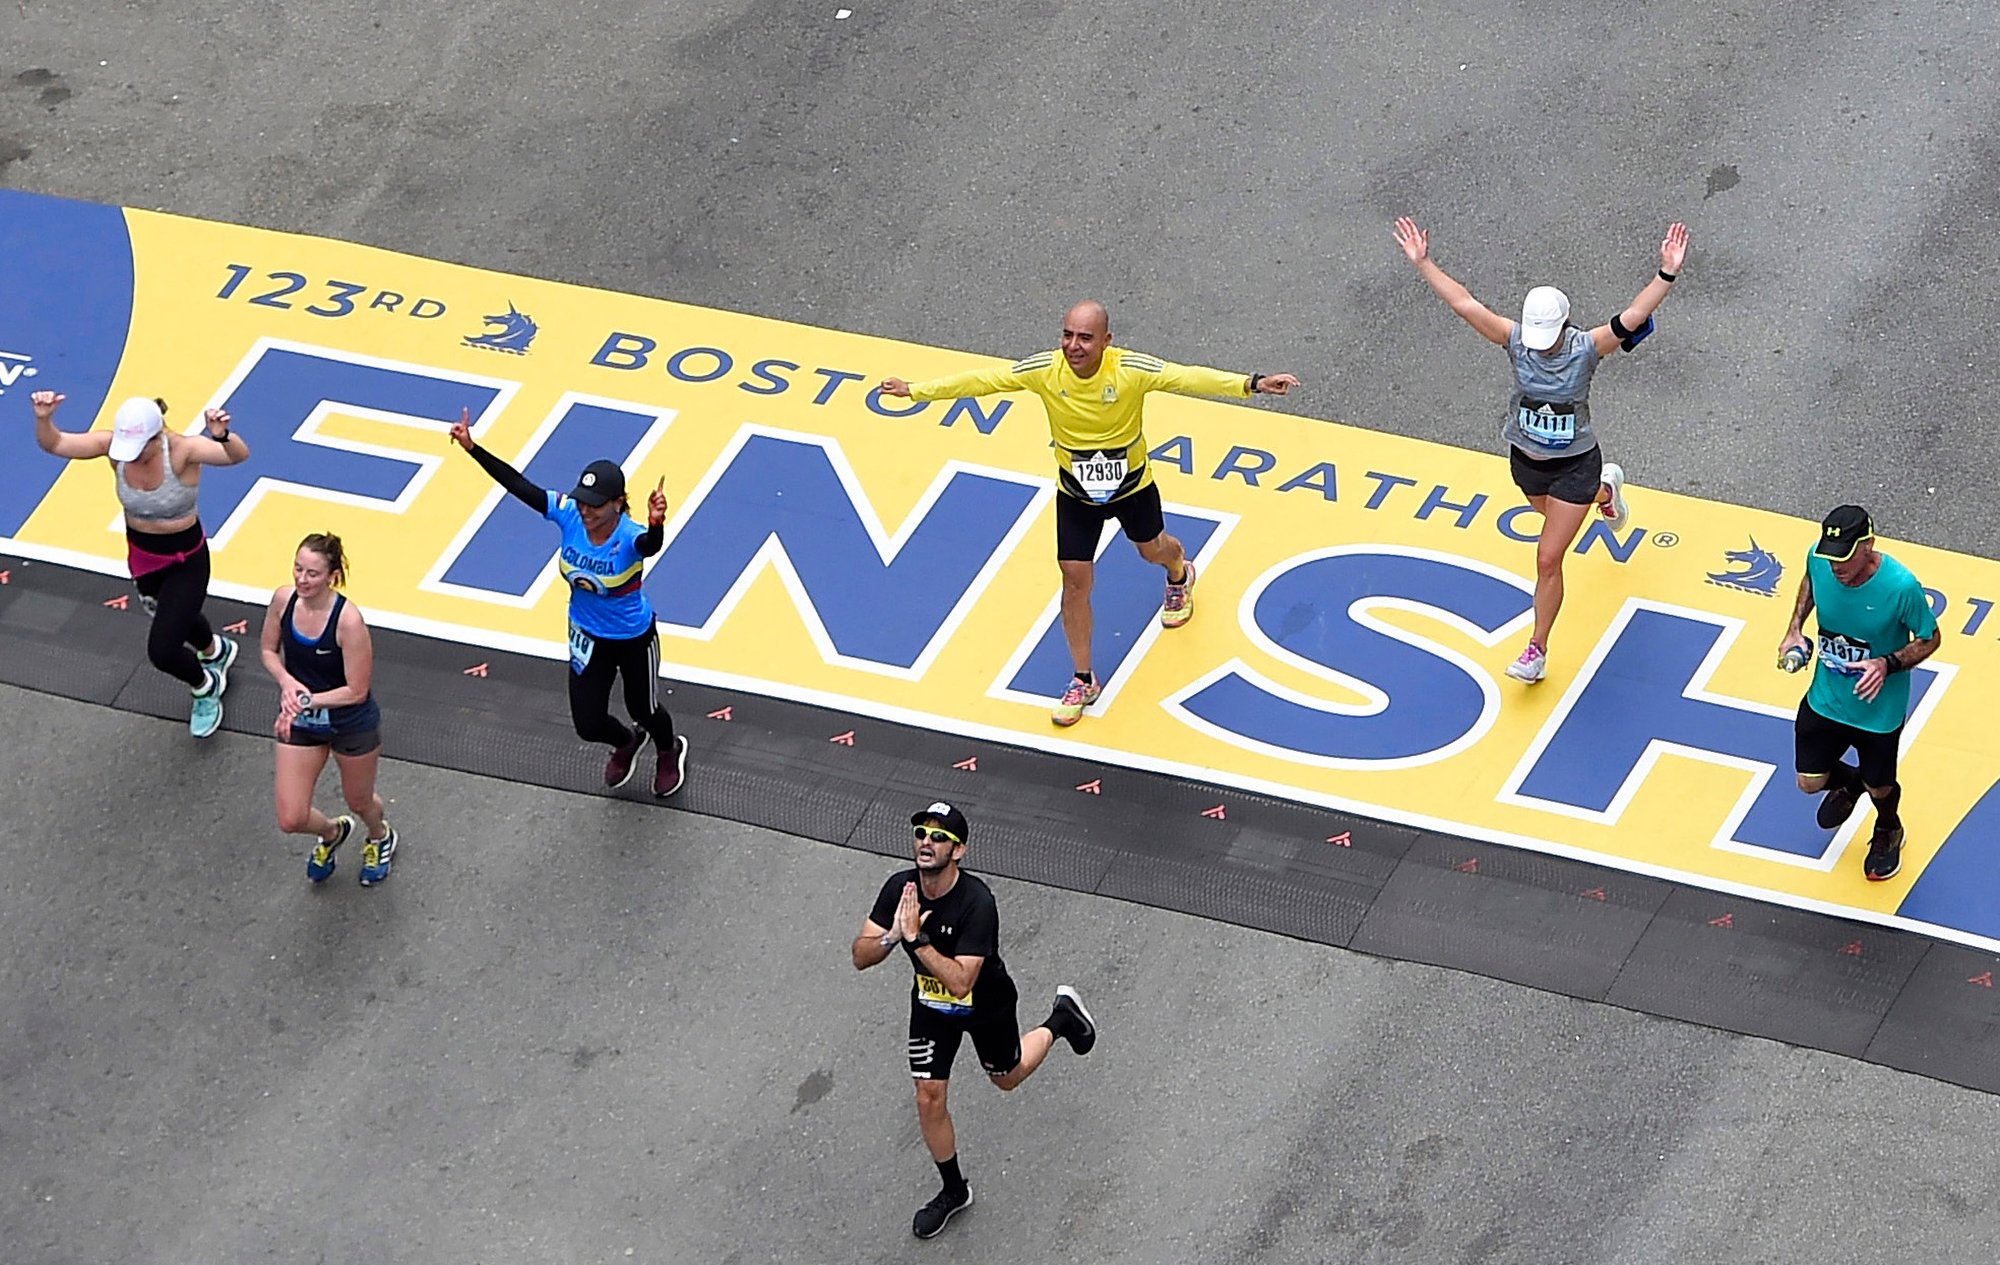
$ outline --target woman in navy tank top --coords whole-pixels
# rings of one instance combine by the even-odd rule
[[[1604,461],[1592,424],[1588,396],[1590,380],[1601,358],[1619,347],[1632,351],[1653,329],[1652,314],[1667,295],[1685,260],[1689,237],[1683,223],[1671,224],[1660,247],[1661,268],[1624,310],[1605,324],[1586,329],[1571,324],[1569,298],[1554,286],[1537,286],[1527,294],[1518,323],[1489,310],[1429,257],[1428,234],[1407,217],[1396,220],[1393,233],[1405,255],[1437,296],[1482,336],[1509,352],[1511,374],[1500,434],[1508,444],[1514,482],[1543,520],[1537,546],[1533,631],[1527,646],[1506,671],[1509,676],[1532,685],[1547,675],[1547,644],[1564,596],[1563,562],[1594,505],[1613,531],[1623,530],[1628,520],[1622,467]]]
[[[375,785],[380,746],[380,711],[372,695],[373,643],[360,609],[337,590],[346,580],[346,560],[340,538],[331,534],[307,535],[294,556],[293,583],[275,590],[268,607],[261,635],[262,662],[279,687],[280,709],[276,722],[276,804],[280,830],[317,837],[306,868],[309,880],[321,884],[335,872],[337,850],[363,825],[366,829],[358,878],[362,886],[377,885],[389,876],[398,841]],[[348,812],[330,819],[313,805],[314,788],[330,753],[337,764]]]

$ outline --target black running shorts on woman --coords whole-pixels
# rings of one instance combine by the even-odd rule
[[[1596,501],[1600,490],[1603,463],[1601,447],[1594,445],[1587,451],[1570,456],[1541,460],[1529,457],[1517,448],[1510,448],[1511,473],[1518,488],[1528,497],[1545,496],[1570,504],[1589,505]]]

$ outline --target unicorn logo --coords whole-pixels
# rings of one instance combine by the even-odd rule
[[[1726,560],[1736,569],[1707,574],[1707,583],[1765,597],[1774,596],[1785,569],[1777,556],[1759,547],[1753,536],[1746,551],[1725,551]]]
[[[463,341],[464,346],[520,355],[525,355],[538,332],[538,326],[530,317],[519,312],[510,301],[507,313],[481,317],[489,331],[480,335],[466,337]]]

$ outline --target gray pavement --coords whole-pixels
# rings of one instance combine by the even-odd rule
[[[1088,1061],[1063,1055],[1011,1099],[966,1082],[957,1110],[979,1205],[933,1245],[912,1244],[904,1226],[931,1184],[900,1067],[900,980],[850,971],[844,949],[885,862],[709,820],[392,765],[386,779],[410,848],[388,888],[311,891],[269,822],[267,754],[236,736],[200,748],[158,723],[0,690],[13,794],[0,834],[0,1240],[22,1261],[1172,1260],[1383,1261],[1992,1260],[1991,1098],[1836,1058],[1022,884],[999,883],[1008,955],[1032,995],[1068,978],[1087,989],[1108,1036]],[[0,6],[0,184],[355,240],[495,268],[1006,355],[1048,346],[1064,303],[1087,292],[1110,301],[1121,341],[1179,359],[1301,373],[1310,387],[1285,407],[1490,449],[1498,359],[1427,294],[1388,241],[1391,216],[1417,214],[1442,261],[1498,309],[1548,279],[1600,316],[1644,281],[1663,224],[1686,218],[1696,251],[1654,343],[1604,374],[1596,412],[1634,481],[1805,515],[1859,496],[1890,535],[1996,553],[1985,287],[2000,268],[1990,59],[2000,12],[1983,5],[1785,0],[1764,6],[1408,3],[880,5],[588,0],[581,5],[14,0]]]
[[[266,743],[228,733],[199,746],[177,725],[0,688],[0,730],[15,735],[15,790],[0,841],[0,1005],[0,1235],[10,1261],[1133,1261],[1385,1261],[1989,1260],[2000,1217],[1990,1156],[2000,1105],[1991,1097],[1840,1058],[1085,896],[998,879],[1005,952],[1032,1014],[1060,981],[1082,988],[1106,1034],[1087,1059],[1062,1051],[1011,1097],[961,1076],[955,1113],[978,1204],[934,1244],[909,1239],[907,1218],[933,1188],[901,1060],[907,972],[853,972],[846,949],[891,861],[620,799],[558,794],[388,761],[381,782],[406,845],[389,884],[361,890],[350,858],[323,889],[304,880],[302,848],[274,832]]]

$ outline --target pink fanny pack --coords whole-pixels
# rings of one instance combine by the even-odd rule
[[[155,553],[142,548],[128,536],[128,565],[131,577],[135,579],[163,570],[187,560],[207,548],[205,533],[191,550],[167,554]]]

